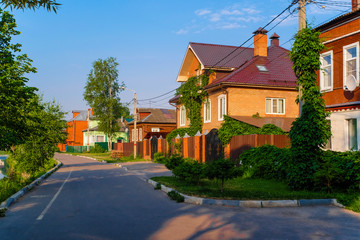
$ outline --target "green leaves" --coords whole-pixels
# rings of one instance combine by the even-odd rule
[[[34,10],[42,7],[46,9],[48,11],[53,11],[56,13],[58,9],[61,4],[58,3],[54,0],[1,0],[0,3],[5,6],[3,7],[5,8],[10,7],[11,11],[13,9],[22,9],[20,10],[30,9]]]
[[[31,64],[32,60],[25,54],[15,55],[21,51],[21,44],[15,44],[11,43],[12,37],[20,34],[20,32],[16,30],[16,22],[12,15],[7,12],[0,9],[0,86],[0,149],[7,149],[14,145],[20,144],[24,142],[30,133],[26,123],[29,118],[32,118],[29,115],[32,110],[37,107],[37,102],[33,100],[36,96],[37,89],[26,85],[28,78],[24,76],[27,74],[36,72],[36,68],[32,67]]]
[[[92,108],[96,117],[99,121],[99,130],[102,131],[109,136],[109,147],[114,133],[119,131],[120,127],[117,121],[121,116],[126,117],[130,115],[129,109],[121,103],[119,94],[124,86],[124,83],[119,84],[118,77],[118,70],[117,68],[118,64],[115,58],[111,57],[104,60],[99,59],[93,63],[93,67],[89,73],[87,82],[85,87],[84,98]]]
[[[202,127],[203,121],[201,116],[201,112],[202,104],[206,99],[208,95],[204,88],[208,84],[209,78],[209,74],[203,74],[199,76],[190,77],[187,82],[181,85],[177,91],[176,95],[180,95],[180,100],[179,98],[180,103],[185,105],[186,111],[186,115],[190,120],[190,126],[191,130],[195,135],[198,131],[202,132]]]
[[[304,101],[301,117],[296,119],[290,131],[292,158],[292,168],[289,175],[290,183],[290,187],[297,189],[311,188],[313,184],[313,175],[318,167],[318,163],[321,152],[321,148],[324,147],[331,135],[330,126],[326,119],[330,115],[326,112],[325,103],[317,85],[317,78],[316,71],[320,69],[320,58],[319,53],[324,47],[319,38],[319,33],[308,27],[300,31],[295,37],[295,41],[290,56],[293,63],[293,69],[298,79],[298,85],[301,86],[302,95],[301,100]]]

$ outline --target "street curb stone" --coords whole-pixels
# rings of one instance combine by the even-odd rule
[[[57,160],[58,164],[53,168],[46,173],[41,176],[28,185],[24,187],[16,193],[11,196],[6,200],[0,204],[0,209],[7,208],[9,208],[10,205],[16,201],[26,193],[36,186],[37,185],[39,185],[42,181],[53,173],[62,166],[62,163],[61,162]]]
[[[290,207],[315,206],[328,206],[330,205],[342,208],[344,208],[343,204],[338,203],[336,199],[313,199],[291,200],[230,200],[214,199],[210,199],[198,197],[189,196],[181,193],[172,189],[161,184],[161,190],[167,193],[171,191],[175,191],[184,197],[184,202],[197,205],[206,205],[227,206],[238,207],[255,208]],[[155,181],[147,178],[146,182],[147,182],[155,187],[158,183]]]

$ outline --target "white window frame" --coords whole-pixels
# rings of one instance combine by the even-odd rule
[[[103,138],[103,141],[101,141],[102,142],[105,142],[105,136],[103,135],[96,135],[96,142],[100,142],[100,141],[98,141],[99,136],[100,137]]]
[[[152,127],[154,128],[151,128],[151,132],[160,132],[160,128],[156,127]]]
[[[186,111],[185,106],[181,106],[180,108],[179,115],[179,125],[181,126],[185,126],[186,118]]]
[[[139,139],[137,140],[142,141],[143,137],[142,134],[143,136],[142,132],[142,128],[140,128],[138,129],[139,133],[138,131],[139,135]]]
[[[357,42],[344,46],[343,47],[343,86],[345,90],[346,80],[346,71],[347,73],[346,65],[346,61],[349,59],[346,59],[346,50],[350,48],[356,47],[356,72],[355,76],[357,81],[357,86],[359,86],[359,42]]]
[[[218,96],[218,119],[219,121],[223,121],[224,119],[224,115],[228,114],[227,113],[227,102],[226,95],[224,94],[222,94]],[[221,105],[222,103],[222,107]],[[222,110],[224,111],[221,111]]]
[[[265,113],[267,114],[284,115],[285,115],[285,107],[286,105],[285,98],[266,98],[265,101]],[[279,103],[280,101],[278,100],[283,100],[283,113],[274,113],[273,110],[273,100],[277,100],[277,108],[279,111]],[[266,108],[267,100],[270,100],[271,106],[270,104],[270,108],[271,112],[267,112],[267,106]]]
[[[204,102],[204,123],[208,123],[211,122],[211,101],[210,99],[206,99],[208,100]],[[209,118],[206,117],[209,115]]]
[[[325,70],[321,69],[320,72],[320,91],[333,91],[334,75],[334,70],[333,72],[334,66],[333,56],[333,52],[332,50],[321,54],[320,57],[321,65],[322,63],[322,69],[330,65],[323,65],[325,64],[324,57],[325,57],[330,55],[331,63],[330,68],[331,66],[330,73],[330,79],[331,83],[330,86],[325,87],[325,81],[324,77],[325,73]]]

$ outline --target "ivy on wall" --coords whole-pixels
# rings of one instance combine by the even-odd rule
[[[324,147],[331,134],[330,127],[326,119],[329,114],[327,113],[324,100],[317,84],[317,78],[316,71],[320,69],[320,57],[319,53],[324,47],[319,38],[320,33],[315,31],[310,27],[306,27],[295,36],[295,40],[290,55],[291,60],[293,63],[293,70],[298,79],[298,84],[303,87],[301,89],[302,95],[301,100],[304,102],[301,115],[293,124],[290,132],[292,159],[292,168],[290,176],[290,186],[296,189],[302,189],[311,188],[313,183],[314,173],[318,167],[318,163],[321,153],[321,148]]]
[[[228,144],[233,136],[244,135],[256,134],[277,135],[281,135],[286,133],[280,128],[272,124],[266,124],[261,128],[236,120],[230,117],[225,115],[224,118],[225,121],[222,124],[220,129],[219,130],[219,137],[221,141],[225,144]]]

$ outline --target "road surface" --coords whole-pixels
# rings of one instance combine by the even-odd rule
[[[105,239],[254,239],[360,239],[360,214],[335,207],[265,208],[259,209],[211,206],[199,206],[171,201],[163,192],[154,190],[150,184],[145,183],[142,179],[151,175],[159,174],[160,168],[149,169],[147,164],[130,164],[128,172],[111,164],[100,163],[90,159],[61,154],[55,156],[64,163],[63,167],[11,206],[5,218],[0,218],[0,240],[12,239]]]

